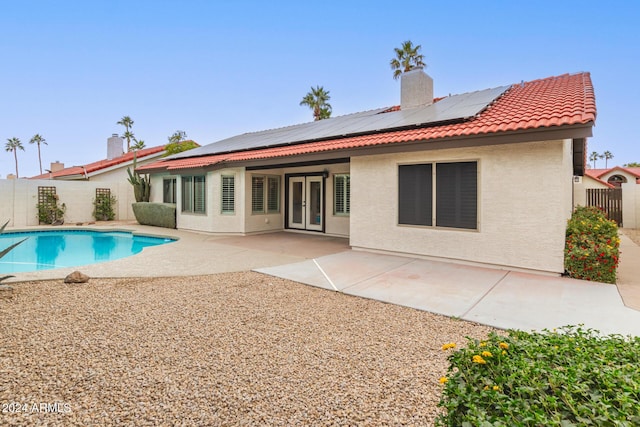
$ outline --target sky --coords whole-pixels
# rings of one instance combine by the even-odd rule
[[[588,152],[610,151],[614,156],[608,166],[640,161],[639,137],[635,126],[640,120],[640,2],[584,0],[540,1],[364,1],[242,1],[166,0],[0,1],[0,178],[16,172],[13,154],[4,150],[8,138],[19,137],[26,151],[18,151],[19,177],[39,175],[37,146],[28,143],[37,132],[47,140],[41,149],[43,171],[57,160],[68,166],[81,165],[106,158],[108,137],[125,129],[116,123],[125,115],[134,119],[133,133],[149,147],[164,144],[175,130],[184,130],[189,138],[203,145],[242,133],[282,127],[312,120],[312,110],[298,103],[317,84],[330,92],[333,116],[400,104],[400,82],[393,79],[389,61],[405,39],[421,45],[427,72],[434,80],[434,96],[445,96],[569,73],[590,72],[596,95],[597,117]]]

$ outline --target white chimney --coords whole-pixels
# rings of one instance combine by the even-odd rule
[[[422,67],[418,67],[406,72],[401,75],[401,110],[430,105],[433,103],[433,79],[425,73]]]
[[[123,147],[123,139],[117,134],[113,134],[109,139],[108,137],[107,159],[110,160],[121,156],[124,154]]]

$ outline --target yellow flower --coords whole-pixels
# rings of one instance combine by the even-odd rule
[[[507,353],[504,349],[501,354],[504,355],[508,354]]]
[[[494,385],[492,389],[495,391],[499,391],[500,389],[500,387],[496,385]]]
[[[499,345],[500,348],[504,350],[508,349],[509,348],[509,344],[508,344],[504,342],[500,342]]]
[[[478,345],[481,347],[485,347],[487,344],[486,342],[482,342]]]
[[[475,363],[482,364],[486,364],[486,362],[481,355],[474,355],[472,361]]]
[[[440,384],[444,384],[448,382],[448,378],[445,376],[444,376],[439,379]]]
[[[480,354],[484,357],[491,357],[493,356],[491,352],[487,351],[484,351]]]
[[[451,343],[447,343],[443,345],[442,346],[442,350],[445,351],[449,349],[457,347],[456,346],[456,344],[452,342]]]
[[[488,384],[487,386],[484,387],[483,390],[488,390],[489,388]]]

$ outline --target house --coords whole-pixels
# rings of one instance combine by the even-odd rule
[[[51,164],[50,172],[40,175],[32,177],[29,179],[76,180],[109,181],[126,181],[128,177],[127,169],[133,167],[134,156],[136,157],[137,165],[142,165],[159,159],[165,152],[164,145],[141,149],[136,151],[124,152],[123,147],[124,139],[116,134],[113,134],[107,141],[107,158],[84,165],[73,166],[64,168],[64,164],[57,161]]]
[[[605,211],[609,217],[617,222],[619,226],[636,229],[640,227],[640,184],[640,167],[624,167],[616,166],[611,168],[599,169],[587,169],[583,178],[574,182],[574,201],[576,205],[596,205]]]
[[[522,270],[563,273],[563,254],[566,222],[571,214],[573,177],[584,175],[586,138],[591,136],[596,114],[594,93],[589,73],[570,74],[433,99],[433,80],[421,69],[415,69],[401,76],[401,106],[382,108],[294,126],[239,135],[139,167],[138,172],[151,174],[152,202],[177,202],[177,228],[213,233],[249,234],[285,230],[309,232],[348,237],[352,248]]]
[[[633,183],[640,184],[640,167],[631,167],[627,168],[618,166],[612,168],[602,169],[587,169],[585,172],[588,176],[608,183],[616,187],[620,187],[623,183]]]

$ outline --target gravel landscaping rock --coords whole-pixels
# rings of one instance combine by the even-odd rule
[[[254,273],[247,272],[194,277],[142,279],[93,279],[87,284],[64,284],[58,281],[14,283],[13,299],[0,299],[0,425],[49,425],[54,426],[115,425],[153,426],[158,425],[433,425],[441,388],[438,379],[447,372],[447,354],[441,350],[442,343],[466,344],[465,336],[484,338],[492,328],[415,310],[345,295]]]

